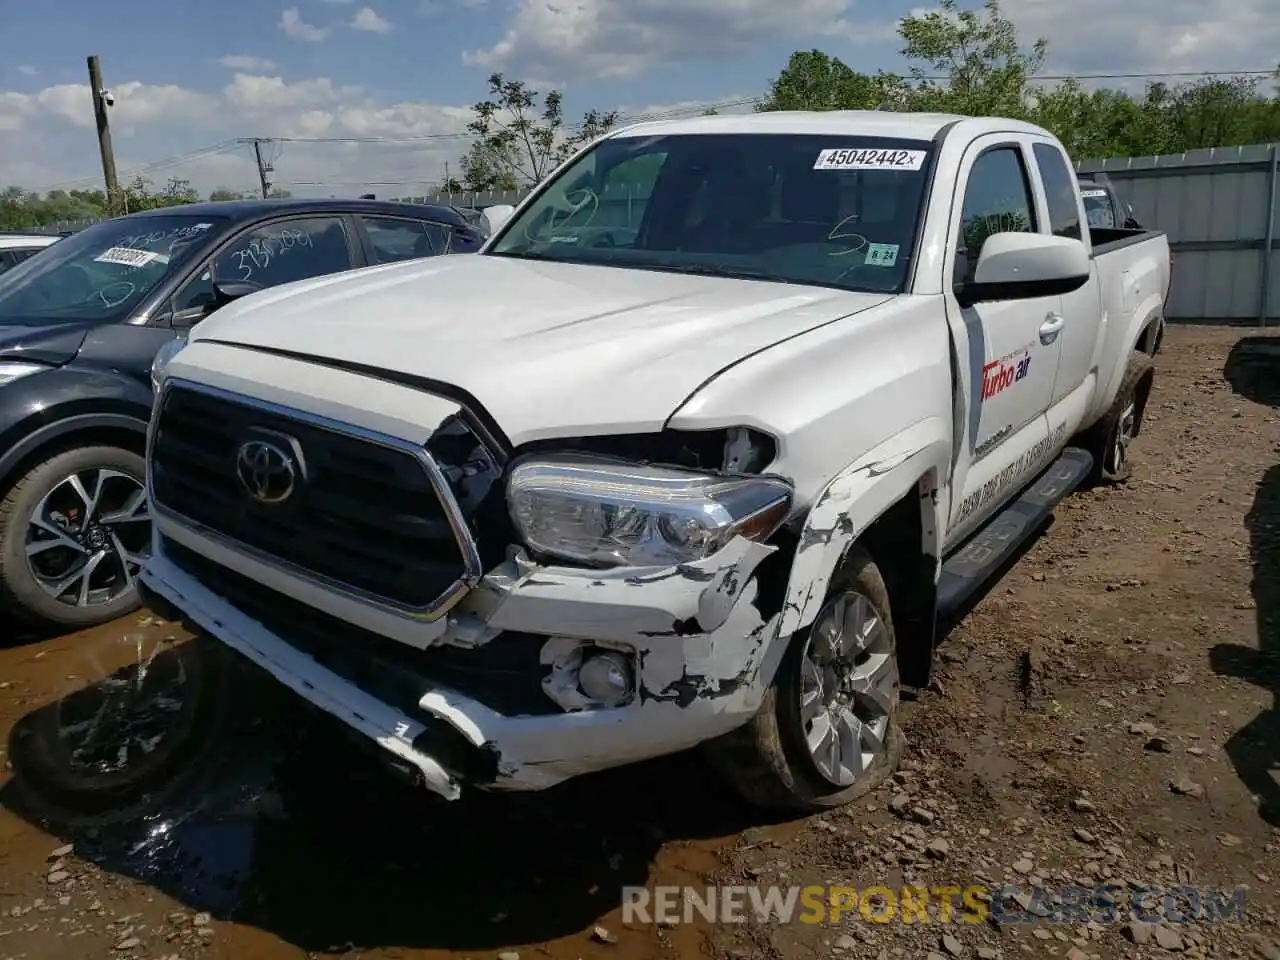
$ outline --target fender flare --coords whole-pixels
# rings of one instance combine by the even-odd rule
[[[873,448],[840,471],[824,488],[805,519],[789,574],[784,604],[771,643],[777,647],[761,658],[768,674],[760,678],[766,683],[772,682],[773,675],[792,636],[813,622],[821,608],[829,584],[850,546],[895,504],[908,495],[921,495],[923,541],[920,549],[933,557],[935,579],[940,562],[946,498],[937,496],[949,476],[953,442],[950,418],[932,417],[919,422]]]
[[[23,460],[36,450],[63,436],[82,430],[107,428],[127,430],[136,433],[145,441],[148,426],[147,421],[125,414],[101,412],[79,414],[57,419],[40,427],[28,434],[7,450],[0,454],[0,480],[7,480],[12,470]]]
[[[1133,315],[1134,319],[1121,342],[1124,347],[1112,362],[1105,388],[1101,389],[1092,407],[1086,423],[1095,422],[1104,415],[1114,402],[1131,356],[1136,349],[1144,334],[1152,325],[1164,323],[1164,303],[1160,296],[1153,294],[1139,304]]]

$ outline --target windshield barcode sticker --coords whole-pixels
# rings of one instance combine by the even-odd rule
[[[926,155],[925,151],[914,150],[858,149],[827,149],[820,152],[813,166],[814,170],[902,170],[917,171],[921,169]]]
[[[1081,196],[1085,198],[1103,198],[1107,196],[1107,191],[1100,189],[1081,190]]]
[[[142,267],[160,258],[159,254],[151,251],[125,247],[112,247],[94,258],[95,262],[115,264],[136,267]]]

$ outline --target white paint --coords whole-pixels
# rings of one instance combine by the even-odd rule
[[[0,250],[35,250],[42,249],[58,241],[61,237],[39,234],[0,234]]]
[[[711,558],[679,568],[590,570],[541,566],[516,546],[448,615],[433,625],[411,624],[257,561],[162,517],[157,530],[302,602],[406,644],[482,648],[503,630],[547,636],[539,656],[553,671],[544,691],[564,713],[507,718],[455,691],[425,681],[420,708],[449,723],[473,744],[497,750],[502,778],[491,789],[539,789],[580,773],[684,749],[743,723],[756,711],[794,632],[811,623],[851,542],[904,497],[920,510],[923,553],[935,559],[989,516],[1075,433],[1107,409],[1142,324],[1159,313],[1168,287],[1168,246],[1162,236],[1087,260],[1092,243],[1054,239],[1032,147],[1059,143],[1040,128],[1009,120],[841,111],[700,118],[638,125],[610,136],[753,132],[880,136],[924,141],[954,123],[932,162],[934,180],[907,293],[900,296],[478,255],[411,262],[301,282],[246,297],[201,323],[167,372],[421,443],[456,406],[431,393],[252,350],[259,347],[350,361],[461,387],[475,397],[514,444],[570,436],[748,426],[777,438],[779,455],[769,468],[796,488],[791,526],[800,537],[779,613],[761,613],[755,569],[776,548],[737,539]],[[159,554],[144,574],[148,583],[305,697],[415,764],[438,793],[457,795],[431,758],[405,746],[417,723],[388,705],[368,709],[362,694],[192,582]],[[955,244],[969,173],[982,150],[1012,143],[1027,165],[1040,232],[993,240],[988,269],[1007,280],[1085,270],[1089,280],[1072,294],[960,306],[954,295]],[[576,692],[575,671],[586,643],[635,657],[641,694],[623,708],[601,709]],[[999,373],[1006,361],[1025,373],[983,393],[984,368]]]

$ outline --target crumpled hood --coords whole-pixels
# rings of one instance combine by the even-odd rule
[[[890,296],[804,286],[476,255],[457,255],[354,271],[263,291],[224,308],[196,327],[191,338],[282,351],[364,365],[452,384],[479,400],[514,445],[550,437],[658,430],[699,386],[742,358],[809,329],[885,302]]]

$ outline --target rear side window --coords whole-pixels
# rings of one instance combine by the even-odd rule
[[[452,236],[449,227],[433,222],[408,219],[361,217],[371,245],[374,263],[382,264],[449,253]]]
[[[1063,153],[1053,145],[1037,142],[1033,147],[1036,163],[1045,188],[1052,233],[1057,236],[1078,239],[1082,239],[1077,188]]]

